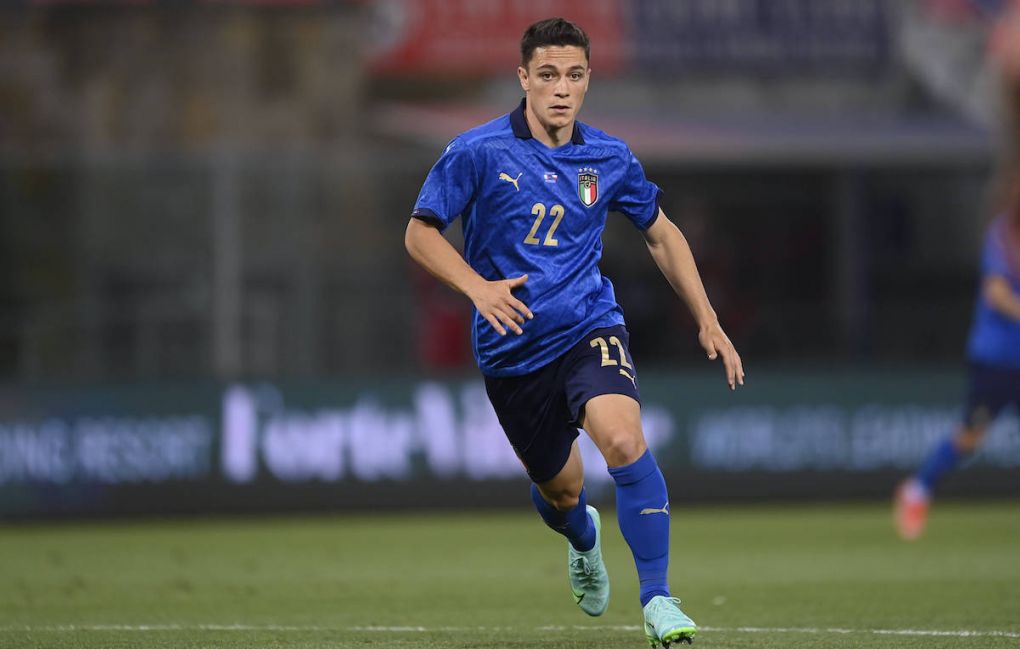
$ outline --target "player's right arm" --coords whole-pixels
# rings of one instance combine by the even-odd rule
[[[527,282],[527,275],[505,280],[489,281],[477,273],[445,238],[435,226],[412,216],[405,232],[405,246],[411,257],[431,274],[470,299],[479,313],[503,337],[508,329],[520,336],[523,332],[521,326],[526,319],[533,319],[533,314],[524,303],[513,296],[512,290]]]
[[[1013,291],[1007,278],[997,274],[990,274],[985,277],[982,289],[985,300],[992,309],[1015,321],[1020,322],[1020,296]]]
[[[471,299],[477,311],[503,337],[508,329],[519,335],[523,333],[521,326],[525,318],[532,319],[532,312],[510,292],[525,282],[528,276],[490,282],[477,273],[464,258],[442,235],[442,231],[464,212],[477,195],[481,182],[471,146],[459,136],[451,141],[429,173],[420,192],[405,233],[405,245],[412,258],[434,276]]]

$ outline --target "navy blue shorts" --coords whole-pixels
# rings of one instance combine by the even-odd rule
[[[628,346],[629,334],[623,325],[593,330],[566,353],[545,367],[525,375],[502,378],[484,377],[487,393],[505,433],[533,482],[542,483],[556,476],[567,462],[573,442],[577,437],[584,406],[589,399],[602,394],[623,394],[640,401],[636,374]]]
[[[973,363],[969,368],[967,401],[964,412],[964,424],[971,427],[982,427],[988,425],[1005,408],[1011,404],[1020,411],[1020,369],[1014,368],[999,367]]]

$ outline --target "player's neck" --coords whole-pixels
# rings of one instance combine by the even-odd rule
[[[546,146],[550,148],[557,148],[571,141],[574,127],[574,120],[571,120],[566,126],[553,129],[547,129],[532,111],[530,104],[526,104],[525,111],[526,120],[533,137]]]

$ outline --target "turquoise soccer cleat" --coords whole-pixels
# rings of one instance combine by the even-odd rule
[[[587,506],[587,512],[594,524],[596,532],[595,545],[586,552],[577,551],[568,541],[568,574],[572,592],[576,603],[589,616],[601,616],[608,607],[610,590],[608,574],[602,559],[601,550],[601,528],[600,517],[595,507]]]
[[[667,649],[672,645],[681,643],[692,644],[693,638],[697,631],[697,626],[680,608],[680,600],[673,597],[655,596],[643,608],[645,624],[645,634],[651,646],[656,647],[660,644]]]

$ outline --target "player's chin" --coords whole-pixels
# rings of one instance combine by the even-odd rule
[[[574,110],[561,110],[551,109],[549,112],[549,124],[555,127],[563,127],[571,123],[574,118]]]

